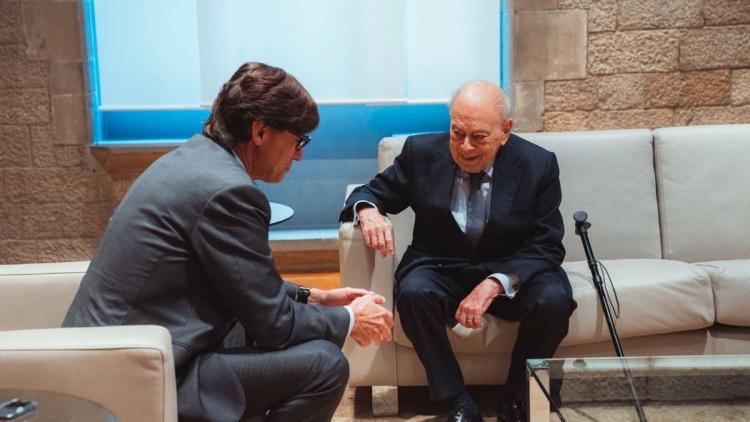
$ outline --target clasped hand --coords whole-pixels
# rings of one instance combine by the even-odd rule
[[[351,337],[361,346],[365,347],[373,342],[378,343],[391,340],[392,336],[393,317],[392,313],[382,306],[385,302],[385,297],[375,294],[369,294],[360,297],[351,302],[351,306],[355,319],[353,328],[351,332]]]
[[[392,313],[382,306],[385,302],[385,298],[368,290],[348,287],[325,290],[312,288],[308,303],[334,307],[350,305],[355,319],[351,334],[352,339],[362,346],[368,346],[371,342],[379,343],[383,341],[390,341],[392,336],[393,317]]]

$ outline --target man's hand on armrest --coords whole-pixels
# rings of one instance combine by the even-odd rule
[[[361,204],[358,208],[357,212],[358,222],[363,234],[365,244],[369,247],[380,251],[382,256],[392,256],[394,252],[392,232],[392,226],[390,220],[373,207],[368,204]]]
[[[391,340],[392,336],[393,314],[382,306],[385,302],[385,298],[379,295],[369,294],[360,297],[351,302],[351,308],[354,315],[354,325],[350,335],[359,345],[364,347],[373,342],[378,343]]]

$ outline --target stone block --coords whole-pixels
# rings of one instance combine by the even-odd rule
[[[610,75],[597,78],[598,92],[598,100],[599,108],[603,110],[613,110],[639,108],[643,108],[644,98],[644,86],[645,76],[641,74],[622,74],[618,75]]]
[[[607,111],[595,111],[590,114],[586,129],[591,130],[620,129],[626,129],[645,128],[652,129],[662,127],[668,127],[673,125],[674,117],[674,111],[670,109],[650,109],[648,110],[629,110]]]
[[[727,68],[750,67],[750,26],[720,27],[713,27],[686,31],[680,41],[680,61],[679,65],[681,70],[693,70]]]
[[[80,95],[53,95],[51,99],[52,125],[56,144],[74,145],[81,144],[85,144],[89,142],[88,107],[88,96]]]
[[[6,240],[8,239],[0,237],[0,265],[13,264],[34,263],[38,262],[38,246],[36,242],[32,241]],[[54,260],[48,261],[53,262]]]
[[[15,167],[25,167],[31,165],[31,145],[28,128],[24,126],[0,126],[0,168]]]
[[[0,45],[0,88],[45,88],[47,85],[47,64],[43,61],[33,61],[27,59],[24,48],[20,45]]]
[[[58,262],[73,261],[90,260],[94,253],[98,242],[98,238],[81,238],[79,239],[68,239],[46,240],[37,242],[37,262]]]
[[[548,81],[545,85],[544,101],[545,111],[562,111],[585,110],[592,110],[597,107],[598,99],[598,90],[594,79],[590,78],[589,79],[562,81]]]
[[[586,130],[589,112],[585,111],[573,111],[571,112],[546,112],[544,116],[544,131],[569,131]]]
[[[89,171],[83,171],[77,168],[30,168],[26,169],[9,169],[5,171],[5,185],[7,189],[7,198],[11,203],[18,204],[76,203],[96,203],[108,200],[110,196],[102,191],[99,181],[100,174]]]
[[[26,124],[43,124],[49,122],[49,100],[46,89],[38,89],[0,89],[0,125],[7,124],[11,125]]]
[[[580,9],[587,10],[588,14],[587,21],[587,28],[589,33],[603,32],[608,31],[613,31],[617,29],[617,13],[618,9],[617,0],[560,0],[560,9]]]
[[[674,107],[678,107],[681,102],[682,89],[681,74],[678,72],[672,72],[670,73],[654,73],[645,75],[645,91],[646,97],[645,108]]]
[[[731,89],[731,74],[729,70],[718,70],[716,71],[703,71],[685,72],[681,73],[681,99],[680,106],[684,107],[699,106],[724,105],[730,103]]]
[[[519,131],[528,132],[533,132],[542,130],[543,126],[542,115],[544,111],[544,82],[517,82],[513,84],[514,93],[513,98],[513,109],[512,116],[514,123],[514,128]]]
[[[646,74],[646,106],[655,108],[662,107],[685,107],[728,104],[730,97],[730,71],[726,70],[704,71],[682,72],[663,74]]]
[[[750,23],[750,1],[746,0],[704,0],[704,14],[707,25],[717,26],[720,25],[743,24]]]
[[[82,34],[83,19],[80,13],[78,2],[38,0],[26,0],[22,2],[23,12],[23,26],[27,49],[29,56],[36,59],[50,59],[54,61],[77,61],[83,59],[85,50]]]
[[[2,0],[0,3],[0,44],[13,44],[22,43],[23,41],[22,18],[20,1],[10,0]]]
[[[513,67],[514,81],[519,82],[531,82],[547,80],[576,79],[586,77],[586,11],[545,11],[543,12],[528,12],[518,13],[514,16]]]
[[[618,30],[643,29],[701,27],[704,23],[702,10],[703,0],[623,0],[619,2],[618,25]]]
[[[750,120],[750,105],[736,107],[730,106],[706,107],[702,107],[679,109],[675,111],[675,125],[683,126],[694,125],[731,124],[747,124]]]
[[[651,72],[665,72],[677,70],[679,53],[679,31],[673,30],[654,30],[650,31],[631,31],[597,34],[592,34],[589,38],[589,73],[594,74],[630,73]]]
[[[560,0],[513,0],[513,9],[515,12],[524,11],[531,11],[544,10],[557,9],[559,6]]]
[[[736,105],[743,105],[750,104],[750,69],[739,69],[732,71],[731,88],[731,104]]]
[[[62,61],[51,63],[49,76],[50,80],[50,95],[82,95],[87,94],[87,86],[84,81],[84,63],[80,61]]]

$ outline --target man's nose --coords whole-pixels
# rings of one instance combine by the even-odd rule
[[[300,150],[296,150],[294,155],[293,158],[296,161],[301,161],[303,158],[303,151],[301,148]]]
[[[474,146],[471,142],[469,136],[465,136],[461,142],[460,147],[465,150],[470,150],[474,148]]]

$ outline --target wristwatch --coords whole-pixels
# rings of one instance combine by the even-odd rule
[[[310,295],[310,288],[302,286],[299,286],[295,294],[295,301],[301,303],[306,304],[308,303],[308,299]]]

